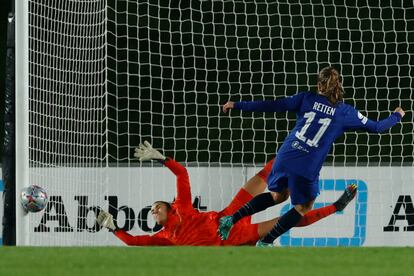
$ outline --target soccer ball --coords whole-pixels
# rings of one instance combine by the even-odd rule
[[[23,188],[21,192],[21,196],[20,200],[23,207],[27,212],[38,212],[44,209],[46,205],[48,200],[48,196],[46,192],[43,188],[40,187],[35,185],[31,185],[31,186]]]

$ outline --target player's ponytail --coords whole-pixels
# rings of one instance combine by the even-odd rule
[[[340,76],[338,72],[335,68],[331,67],[325,67],[320,71],[318,79],[319,86],[319,92],[328,98],[329,101],[334,105],[341,101],[343,101],[343,97],[344,93]]]

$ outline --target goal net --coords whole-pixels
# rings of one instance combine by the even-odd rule
[[[45,211],[23,215],[18,205],[18,245],[97,245],[122,244],[113,235],[95,223],[95,218],[100,209],[108,210],[116,217],[118,225],[134,234],[151,233],[160,229],[152,220],[148,212],[154,200],[174,200],[175,182],[169,170],[151,162],[142,164],[133,159],[133,150],[141,141],[148,140],[157,148],[188,167],[195,204],[200,210],[220,210],[226,206],[244,182],[272,158],[295,123],[295,114],[253,113],[232,111],[230,115],[221,113],[221,106],[227,101],[272,99],[292,95],[298,92],[315,90],[317,74],[322,67],[333,64],[340,72],[344,80],[345,100],[373,120],[385,119],[398,105],[409,111],[413,109],[414,6],[410,1],[234,1],[203,0],[188,1],[76,0],[16,1],[16,19],[22,31],[17,33],[23,43],[15,44],[21,63],[17,62],[18,81],[24,85],[16,97],[27,98],[22,106],[16,105],[23,123],[19,125],[18,140],[28,147],[18,147],[18,189],[33,183],[48,190],[50,201]],[[404,211],[409,204],[408,196],[413,195],[413,113],[408,112],[402,123],[383,135],[352,132],[339,138],[330,153],[321,174],[321,191],[314,208],[328,204],[338,197],[348,183],[357,182],[361,189],[355,201],[344,211],[309,227],[289,232],[278,241],[281,245],[387,245],[389,233],[394,246],[412,244],[403,229],[412,223]],[[286,203],[254,218],[256,222],[278,216],[291,207]],[[402,228],[391,233],[383,229],[388,226]],[[403,194],[405,200],[398,210],[398,200]]]

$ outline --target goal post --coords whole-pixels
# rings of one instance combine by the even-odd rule
[[[20,206],[20,193],[21,189],[30,183],[29,172],[29,41],[29,16],[28,1],[15,1],[15,94],[15,112],[16,116],[15,123],[15,136],[16,156],[15,160],[16,164],[16,210],[16,245],[28,245],[27,239],[30,234],[28,221],[28,216],[24,216],[24,212]]]
[[[243,1],[197,0],[191,1],[73,0],[16,1],[16,181],[17,245],[122,245],[111,233],[97,225],[95,218],[101,208],[113,213],[119,226],[133,234],[150,234],[160,229],[149,216],[149,206],[156,200],[172,201],[175,195],[175,182],[170,171],[155,163],[139,163],[133,157],[133,148],[145,140],[189,168],[194,205],[202,211],[223,209],[249,177],[253,176],[275,153],[295,123],[295,114],[251,113],[232,110],[230,114],[222,114],[221,107],[227,101],[272,99],[315,90],[318,70],[327,65],[333,65],[339,70],[344,80],[345,100],[373,120],[383,119],[399,105],[408,111],[402,122],[389,132],[381,135],[351,131],[338,139],[328,156],[320,178],[321,193],[314,207],[320,207],[335,201],[347,184],[358,182],[360,189],[357,199],[346,210],[310,227],[290,231],[277,242],[283,246],[311,246],[414,245],[409,235],[414,227],[411,211],[414,195],[412,184],[414,177],[413,93],[414,5],[408,1]],[[18,191],[31,183],[46,188],[50,201],[44,211],[25,215],[19,205]],[[280,216],[290,206],[286,203],[255,217],[255,222]]]
[[[95,218],[91,213],[96,214],[100,209],[91,207],[98,198],[104,198],[106,194],[106,135],[106,59],[106,1],[30,1],[16,1],[16,105],[16,165],[17,177],[16,181],[17,245],[77,245],[88,244],[89,237],[81,232],[95,231],[96,226]],[[21,207],[19,198],[21,189],[29,185],[37,185],[45,188],[49,196],[49,203],[42,213],[24,213]],[[91,226],[85,223],[88,218]]]

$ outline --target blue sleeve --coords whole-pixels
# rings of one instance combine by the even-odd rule
[[[264,101],[246,101],[236,102],[234,106],[235,109],[239,109],[245,111],[273,112],[280,112],[293,111],[297,112],[299,110],[306,92],[302,92],[292,96],[281,99]]]
[[[376,133],[381,133],[388,130],[393,126],[397,124],[401,119],[401,115],[397,112],[392,113],[388,118],[378,121],[374,121],[369,119],[361,114],[360,112],[353,108],[350,108],[348,112],[346,113],[345,118],[345,130],[365,130],[369,132]]]

